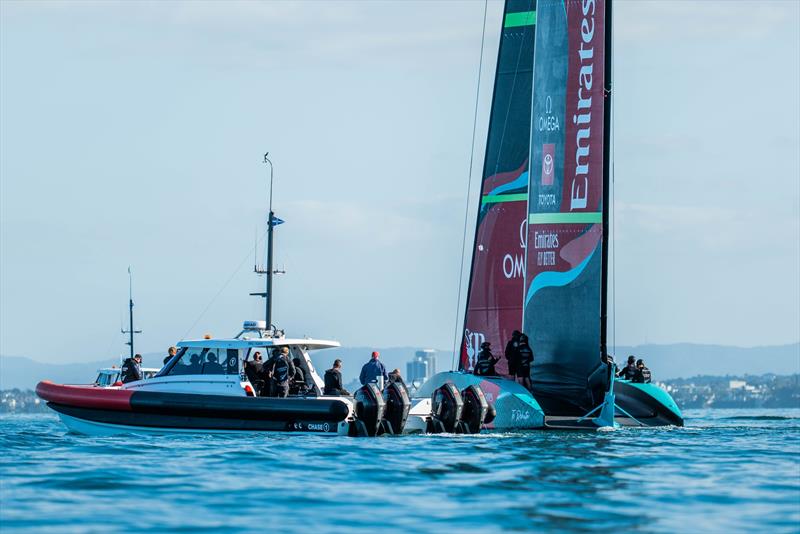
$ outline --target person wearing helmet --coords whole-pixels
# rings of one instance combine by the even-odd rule
[[[492,355],[490,342],[483,342],[481,345],[481,350],[478,355],[474,371],[474,374],[480,376],[498,376],[494,365],[501,359]]]
[[[517,376],[521,379],[520,383],[529,390],[532,390],[531,375],[531,370],[534,360],[534,355],[532,350],[528,343],[528,336],[524,334],[521,334],[519,340],[518,348],[519,360],[517,371]]]
[[[362,368],[359,378],[362,385],[365,385],[370,382],[375,383],[382,389],[383,384],[387,383],[389,377],[384,365],[379,360],[380,354],[376,351],[372,351],[371,358]]]

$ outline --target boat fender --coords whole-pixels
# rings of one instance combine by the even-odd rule
[[[254,391],[251,385],[249,384],[245,384],[244,389],[246,393],[247,396],[254,397],[255,395]]]
[[[429,425],[434,433],[444,432],[453,433],[458,433],[463,429],[460,423],[463,406],[463,401],[459,391],[453,383],[447,382],[434,391],[431,398],[432,414],[431,412],[432,425]]]
[[[488,413],[489,405],[482,390],[477,385],[473,384],[464,389],[461,393],[463,401],[463,408],[460,420],[464,433],[474,434],[479,433]]]
[[[382,395],[380,391],[374,383],[368,383],[355,392],[354,397],[356,404],[355,414],[358,421],[362,422],[366,430],[366,436],[375,436],[378,432],[379,427],[385,411],[385,403]]]
[[[411,405],[411,403],[406,386],[398,382],[390,382],[384,390],[383,395],[385,406],[385,410],[379,434],[400,434],[403,432]]]

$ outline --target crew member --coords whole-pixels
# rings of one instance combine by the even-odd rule
[[[342,386],[342,377],[341,373],[342,363],[343,362],[339,359],[334,360],[332,368],[325,371],[324,380],[324,389],[323,393],[326,395],[350,396],[350,393]]]
[[[265,395],[263,391],[265,383],[262,376],[263,370],[263,362],[261,352],[256,351],[253,356],[252,360],[248,360],[245,364],[244,368],[246,376],[254,388],[255,390],[256,396],[261,396]]]
[[[633,380],[637,372],[636,359],[633,355],[629,355],[626,366],[621,369],[617,374],[617,377],[627,380]]]
[[[400,370],[396,368],[388,374],[390,384],[391,383],[395,382],[405,386]]]
[[[218,361],[218,357],[215,352],[209,351],[206,355],[206,363],[203,363],[202,374],[208,375],[215,374],[225,374],[225,369]]]
[[[633,378],[633,382],[640,383],[651,383],[651,371],[646,366],[642,359],[638,359],[636,362],[636,372]]]
[[[302,363],[299,357],[292,358],[295,370],[293,377],[290,384],[290,394],[294,395],[307,393],[308,387],[305,378],[305,374],[302,368]]]
[[[163,363],[163,365],[165,365],[174,357],[177,352],[177,348],[175,346],[171,346],[168,350],[168,355],[164,358]]]
[[[388,374],[383,364],[379,360],[380,353],[374,350],[371,355],[371,359],[362,367],[359,378],[362,385],[372,382],[377,383],[382,389],[382,385],[388,381]]]
[[[265,366],[271,378],[272,392],[272,396],[283,398],[287,397],[289,393],[289,383],[295,372],[295,368],[293,363],[289,358],[289,349],[285,346],[275,350],[272,356]]]
[[[491,351],[491,345],[489,341],[481,343],[481,350],[478,355],[474,371],[474,374],[480,376],[497,376],[495,365],[499,360],[499,357],[494,357]]]
[[[531,370],[534,360],[534,355],[532,350],[528,343],[528,336],[524,334],[521,334],[519,340],[518,348],[519,360],[517,372],[517,376],[521,378],[521,384],[530,391],[532,388],[531,377],[530,379]]]
[[[142,380],[143,376],[142,377],[141,366],[142,358],[141,354],[136,354],[131,358],[126,359],[121,368],[121,379],[123,383],[134,382],[132,381]]]
[[[504,354],[507,361],[508,369],[508,373],[512,379],[516,378],[518,366],[519,366],[519,356],[518,347],[521,334],[518,330],[514,330],[511,338],[506,345]]]

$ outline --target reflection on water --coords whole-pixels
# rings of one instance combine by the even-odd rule
[[[343,532],[378,527],[432,531],[454,529],[563,531],[568,530],[706,531],[800,532],[800,410],[721,410],[688,412],[686,428],[626,429],[611,433],[545,432],[467,436],[411,436],[395,438],[361,439],[305,435],[124,436],[97,438],[68,434],[54,416],[10,416],[0,419],[0,476],[0,522],[3,532],[27,529],[68,531],[262,531],[269,530]]]

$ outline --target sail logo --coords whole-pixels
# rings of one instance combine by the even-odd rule
[[[595,17],[595,0],[583,0],[582,7],[583,17],[580,22],[580,45],[577,51],[579,58],[579,64],[576,114],[572,116],[572,122],[577,128],[575,140],[575,173],[570,185],[570,211],[577,209],[585,209],[588,203],[589,189],[589,173],[591,137],[592,111],[593,107],[592,96],[594,57]]]
[[[466,350],[468,358],[468,370],[474,369],[475,364],[477,361],[477,355],[482,344],[485,340],[485,334],[478,332],[473,332],[466,328],[464,333],[466,345]]]
[[[506,279],[523,278],[525,274],[525,256],[524,252],[527,246],[527,219],[524,218],[519,228],[519,245],[522,252],[514,254],[508,253],[503,257],[502,264],[503,273]]]
[[[543,186],[549,186],[554,184],[555,162],[555,144],[551,143],[547,143],[542,145],[542,161],[541,184]]]

